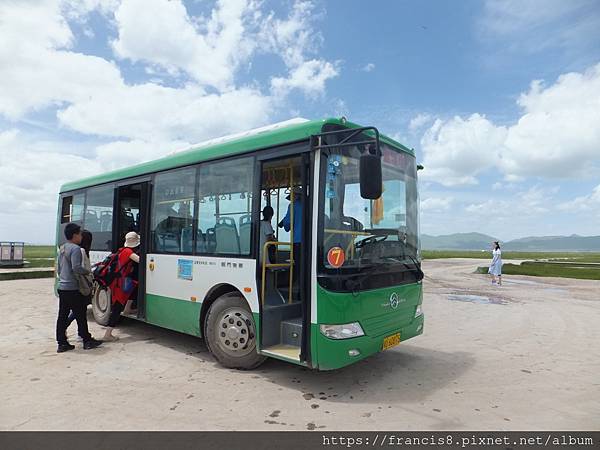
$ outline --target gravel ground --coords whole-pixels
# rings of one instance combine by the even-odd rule
[[[6,306],[0,336],[0,430],[453,430],[600,430],[600,281],[507,276],[503,287],[492,286],[485,276],[472,273],[488,260],[451,259],[425,261],[425,334],[348,368],[333,372],[315,372],[271,359],[253,373],[224,369],[214,361],[201,340],[127,319],[118,330],[121,340],[87,352],[75,338],[76,326],[70,328],[71,342],[77,344],[77,350],[57,355],[54,339],[56,304],[52,291],[52,279],[0,281],[0,302]],[[92,334],[100,338],[103,329],[91,321]]]

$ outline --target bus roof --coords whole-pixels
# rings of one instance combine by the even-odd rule
[[[329,118],[317,120],[293,119],[288,121],[257,129],[207,141],[193,146],[185,150],[172,153],[164,157],[154,160],[90,177],[66,183],[59,188],[61,193],[128,178],[150,174],[155,172],[197,163],[204,161],[251,152],[260,149],[308,139],[312,135],[321,133],[324,124],[336,124],[351,128],[356,128],[361,126],[354,123],[349,122],[342,118]],[[404,151],[414,155],[413,150],[384,135],[380,135],[381,140]]]

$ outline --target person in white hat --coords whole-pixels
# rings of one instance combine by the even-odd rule
[[[137,301],[138,267],[140,258],[137,252],[140,245],[140,236],[133,231],[126,234],[124,246],[118,250],[118,263],[121,274],[110,286],[112,297],[111,313],[103,340],[108,342],[119,340],[112,333],[122,312],[130,314],[136,312],[130,308],[132,304]]]

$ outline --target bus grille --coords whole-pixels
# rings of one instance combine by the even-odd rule
[[[414,314],[414,308],[407,308],[393,313],[389,313],[379,316],[360,321],[360,322],[366,335],[373,337],[380,336],[397,330],[411,323],[411,321]]]

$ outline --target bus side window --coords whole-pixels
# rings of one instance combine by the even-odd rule
[[[74,222],[83,225],[83,220],[85,200],[85,193],[81,192],[76,194],[63,197],[61,205],[60,218],[60,232],[58,238],[59,245],[62,245],[66,240],[64,236],[64,228],[67,223]]]
[[[250,194],[253,188],[254,162],[254,157],[245,157],[226,161],[202,164],[200,168],[198,189],[199,195],[198,220],[199,228],[206,231],[202,242],[197,240],[197,251],[210,254],[239,255],[249,255],[251,248],[250,242],[251,236],[251,220],[252,198]]]
[[[105,251],[110,251],[112,244],[112,221],[113,211],[114,189],[114,185],[107,185],[91,188],[87,192],[87,197],[86,208],[84,218],[84,227],[92,233],[92,250]]]
[[[155,251],[170,253],[191,253],[193,240],[193,223],[195,200],[195,168],[185,168],[157,174],[154,183],[154,189],[151,226],[152,232],[152,244]]]
[[[60,223],[63,224],[69,223],[71,220],[71,207],[72,209],[73,196],[65,196],[67,197],[63,197],[62,201],[61,214],[61,219]]]
[[[85,198],[85,193],[81,193],[70,196],[63,197],[61,211],[61,224],[65,224],[71,222],[78,222],[82,221],[83,217],[83,213]]]

